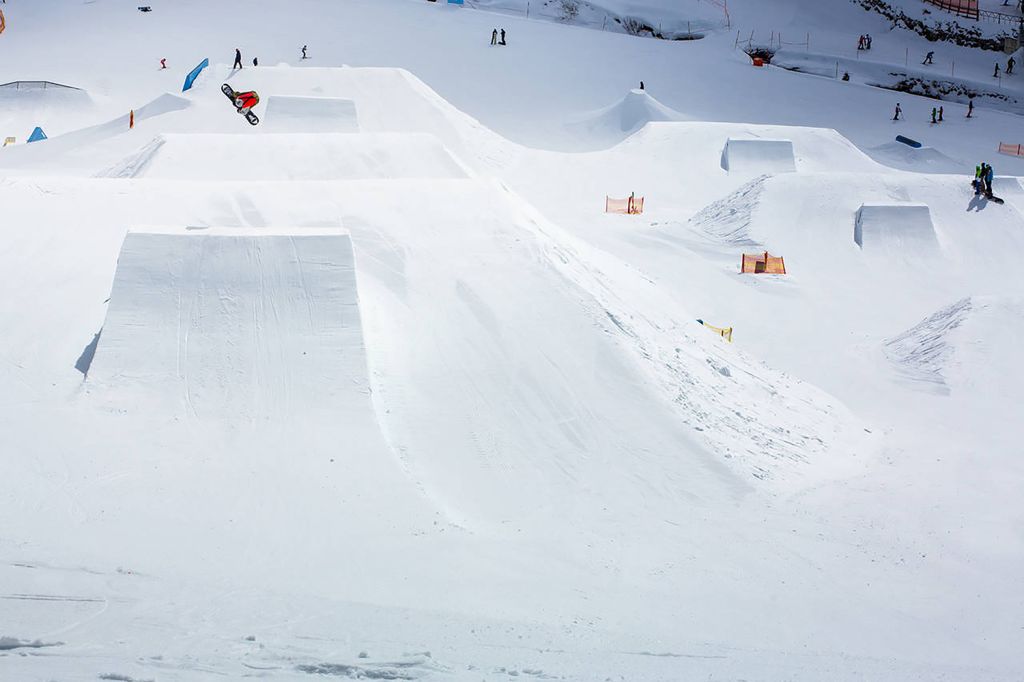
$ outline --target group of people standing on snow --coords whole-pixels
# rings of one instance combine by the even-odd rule
[[[933,107],[931,111],[931,123],[936,124],[944,121],[944,106]],[[902,120],[903,111],[900,103],[896,103],[894,114],[892,121],[898,121]],[[973,118],[974,105],[973,98],[969,99],[967,112],[965,118]]]
[[[498,29],[492,30],[491,45],[499,45],[506,46],[506,32],[503,27],[500,31],[500,42],[499,39],[499,33]]]
[[[976,195],[984,193],[986,197],[991,198],[993,194],[992,185],[994,175],[993,168],[983,161],[980,165],[976,166],[975,180],[971,183],[975,190]]]
[[[864,34],[859,37],[858,46],[857,50],[870,50],[872,43],[872,37],[868,34]]]

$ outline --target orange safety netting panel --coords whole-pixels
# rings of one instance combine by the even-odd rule
[[[0,11],[0,34],[1,32],[2,34],[6,27],[5,18],[2,11]]]
[[[925,0],[926,3],[931,4],[945,10],[967,18],[979,19],[979,5],[978,0]]]
[[[1017,144],[1017,145],[1005,143],[999,143],[999,153],[1016,156],[1024,156],[1024,145]]]
[[[606,213],[631,214],[639,214],[643,212],[644,202],[644,198],[632,196],[625,199],[613,199],[606,196]]]
[[[741,273],[766,274],[786,274],[786,270],[784,260],[782,257],[771,256],[767,251],[760,254],[742,254]]]

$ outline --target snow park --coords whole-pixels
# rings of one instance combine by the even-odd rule
[[[275,680],[906,682],[1024,681],[1024,93],[1022,4],[1017,0],[5,0],[0,7],[0,681],[22,682]]]

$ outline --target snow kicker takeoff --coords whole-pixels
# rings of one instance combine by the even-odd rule
[[[256,114],[250,110],[259,102],[259,96],[255,91],[239,92],[234,91],[228,84],[223,84],[221,90],[230,99],[240,114],[244,115],[247,121],[252,125],[257,125],[260,121]]]

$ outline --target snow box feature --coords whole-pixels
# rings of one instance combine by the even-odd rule
[[[722,166],[725,171],[755,174],[767,174],[787,172],[795,172],[796,168],[792,141],[776,139],[738,139],[728,138],[722,156]]]
[[[264,127],[275,132],[328,133],[354,133],[359,131],[355,101],[348,99],[321,97],[307,97],[271,95],[268,100],[264,121]]]
[[[924,254],[936,254],[940,250],[929,208],[926,204],[904,203],[901,204],[864,204],[857,210],[854,229],[854,241],[863,250],[870,252],[887,252],[905,254],[919,253]]]
[[[128,232],[119,254],[107,314],[87,379],[90,392],[129,408],[157,406],[202,417],[264,417],[328,412],[337,413],[363,405],[370,392],[350,235],[339,229],[270,230],[247,228],[193,228],[161,232]]]

